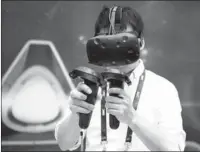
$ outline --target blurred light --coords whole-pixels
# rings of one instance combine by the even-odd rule
[[[141,52],[141,54],[144,58],[145,57],[148,55],[148,51],[145,47]]]
[[[81,44],[86,45],[87,41],[86,37],[84,35],[80,35],[79,38],[78,38]]]
[[[79,35],[79,40],[82,41],[83,41],[85,37],[82,35],[80,37]]]

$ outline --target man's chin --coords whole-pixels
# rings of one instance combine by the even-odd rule
[[[112,69],[112,70],[116,71],[120,71],[122,73],[126,73],[127,69],[127,67],[125,66],[108,66],[110,67],[106,67],[105,70],[105,71],[108,70]]]

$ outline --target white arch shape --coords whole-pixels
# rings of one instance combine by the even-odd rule
[[[26,78],[31,76],[34,75],[38,75],[44,78],[48,81],[56,85],[53,86],[53,87],[55,91],[59,92],[59,105],[61,112],[61,116],[64,116],[66,112],[66,108],[68,103],[66,102],[67,97],[66,93],[62,90],[61,84],[52,72],[46,68],[42,66],[35,66],[31,67],[26,70],[21,74],[17,73],[20,75],[15,75],[14,82],[12,79],[14,78],[11,78],[18,69],[19,68],[21,68],[19,62],[23,62],[22,65],[26,62],[25,61],[24,59],[29,52],[29,49],[30,45],[37,45],[48,46],[58,64],[58,65],[62,72],[66,81],[69,85],[70,90],[71,89],[75,88],[71,78],[69,76],[68,71],[64,65],[64,64],[56,48],[52,42],[51,41],[43,40],[29,40],[25,44],[8,69],[2,79],[2,119],[5,125],[9,128],[16,131],[32,133],[39,133],[49,131],[53,131],[58,120],[52,121],[54,122],[47,124],[49,125],[39,125],[27,126],[25,127],[18,124],[13,121],[9,118],[9,111],[12,107],[13,102],[13,98],[17,95],[16,90],[19,89],[20,85]],[[8,80],[12,80],[12,81],[10,85]]]
[[[52,49],[50,49],[55,57],[56,61],[57,60],[60,67],[66,79],[69,84],[70,88],[73,89],[74,87],[74,85],[71,79],[68,74],[68,71],[63,62],[55,46],[51,41],[43,40],[36,40],[32,39],[34,40],[28,40],[23,47],[8,69],[4,75],[2,79],[2,86],[3,86],[8,78],[8,77],[15,67],[20,60],[26,52],[30,50],[29,49],[30,45],[46,45],[50,47]]]

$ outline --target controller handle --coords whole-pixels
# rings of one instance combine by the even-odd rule
[[[85,92],[81,92],[87,95],[87,98],[85,102],[95,105],[97,97],[98,89],[98,88],[100,84],[100,78],[98,74],[93,70],[89,68],[85,67],[79,67],[73,70],[73,71],[69,73],[70,77],[74,79],[78,77],[79,77],[83,80],[85,84],[91,88],[92,92],[91,94],[86,94]],[[89,126],[92,114],[92,112],[91,112],[87,114],[81,113],[79,113],[79,127],[82,129],[87,129]]]
[[[102,73],[103,79],[108,81],[109,83],[108,87],[111,88],[119,88],[124,89],[124,82],[126,82],[129,86],[131,83],[131,82],[128,77],[128,76],[125,75],[119,71],[115,69],[111,69],[107,70],[108,71]],[[109,122],[110,128],[115,129],[117,129],[119,127],[120,123],[118,119],[114,116],[110,114],[109,117]],[[112,94],[114,93],[110,94],[110,96],[113,96],[121,98],[117,95],[119,94]]]

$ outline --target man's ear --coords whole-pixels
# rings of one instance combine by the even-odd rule
[[[142,36],[139,38],[138,39],[140,47],[140,50],[143,50],[145,47],[145,41],[143,36]]]

